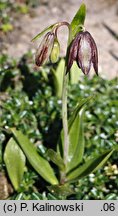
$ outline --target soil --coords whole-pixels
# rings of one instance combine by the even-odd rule
[[[35,50],[39,43],[39,39],[35,43],[31,43],[31,39],[42,30],[49,25],[59,21],[68,21],[70,22],[80,5],[84,1],[78,0],[40,0],[40,4],[35,8],[30,10],[29,14],[14,16],[13,25],[14,23],[14,30],[6,35],[8,36],[2,38],[2,42],[5,46],[7,54],[11,56],[20,58],[24,53],[31,49]],[[118,0],[85,0],[87,8],[87,15],[85,24],[85,28],[91,33],[95,40],[98,47],[99,55],[99,72],[100,76],[110,79],[114,78],[114,77],[118,76]],[[65,46],[67,38],[67,29],[63,28],[59,32],[59,37],[61,44],[61,55],[65,55]]]

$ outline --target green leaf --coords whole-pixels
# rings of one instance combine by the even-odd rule
[[[30,41],[33,42],[38,39],[48,31],[52,30],[53,27],[57,25],[55,24],[51,25],[50,26],[45,28],[42,32],[39,33]]]
[[[57,200],[58,198],[49,193],[48,194],[47,196],[48,200]]]
[[[53,73],[53,78],[55,89],[55,93],[58,98],[61,98],[62,96],[62,92],[63,78],[64,71],[65,63],[64,59],[61,59],[56,70],[53,69],[52,71]]]
[[[19,187],[22,180],[23,174],[24,174],[25,162],[25,156],[20,148],[16,142],[12,137],[8,142],[5,149],[4,155],[4,159],[5,163],[8,173],[10,179],[16,191]]]
[[[29,162],[32,166],[45,180],[53,185],[56,184],[58,184],[58,181],[55,175],[53,170],[47,160],[40,156],[36,150],[35,146],[31,143],[27,137],[27,136],[24,135],[19,131],[14,128],[12,129],[11,130],[15,138],[20,146],[24,152]]]
[[[73,62],[73,64],[70,70],[69,77],[70,75],[70,83],[73,84],[77,84],[79,81],[80,76],[81,72],[81,68],[80,70],[76,62]]]
[[[83,123],[83,119],[85,107],[84,104],[80,110],[79,110],[77,115],[73,122],[72,123],[69,127],[69,142],[70,140],[69,149],[69,153],[68,155],[69,159],[69,163],[67,165],[67,172],[72,169],[74,168],[82,161],[84,152],[84,134]]]
[[[115,145],[113,146],[114,150],[118,151],[118,145]]]
[[[115,193],[112,193],[108,194],[106,197],[105,195],[105,200],[117,200],[118,198],[117,194]]]
[[[31,200],[42,200],[42,195],[37,192],[33,192],[31,195]]]
[[[84,152],[84,135],[83,122],[83,118],[84,114],[85,106],[93,97],[94,96],[91,96],[87,98],[82,100],[77,106],[73,113],[73,114],[70,118],[68,122],[69,128],[69,141],[70,139],[69,148],[68,157],[69,161],[67,165],[67,172],[72,169],[79,165],[80,162],[82,161]]]
[[[81,152],[84,152],[84,142],[82,140],[83,140],[82,136],[83,138],[83,132],[79,134],[80,133],[75,133],[77,132],[77,128],[78,128],[78,132],[83,130],[79,125],[79,117],[80,119],[79,113],[80,111],[83,107],[85,105],[92,99],[93,99],[93,96],[91,96],[87,98],[81,100],[79,104],[78,104],[73,112],[72,116],[70,117],[68,121],[69,133],[69,137],[71,140],[70,144],[69,145],[69,154],[68,158],[70,162],[70,158],[72,158],[73,157],[77,146],[79,141],[79,136],[82,135],[80,140],[83,142],[80,142],[79,144],[79,148],[81,148],[80,152],[82,153],[81,158],[80,156],[81,160],[82,158],[83,153]],[[60,135],[59,143],[57,147],[58,151],[63,158],[63,144],[64,140],[63,133],[63,128]],[[83,114],[81,117],[81,123],[82,121]],[[78,157],[78,161],[80,161],[80,160]]]
[[[84,105],[88,105],[86,104],[90,102],[90,100],[94,99],[95,96],[93,95],[91,96],[90,96],[81,100],[76,107],[72,115],[69,119],[69,128],[70,128],[73,122],[78,114],[78,113]]]
[[[16,200],[23,200],[24,198],[24,193],[22,192],[16,196],[15,199]]]
[[[74,17],[71,23],[72,33],[73,38],[81,29],[81,25],[85,25],[84,24],[86,13],[86,5],[84,4],[82,4]]]
[[[48,149],[47,153],[46,151],[47,158],[48,156],[50,160],[57,165],[60,169],[60,170],[64,170],[65,168],[64,162],[63,161],[60,155],[52,149]]]
[[[112,150],[108,150],[104,152],[96,157],[88,160],[83,165],[79,167],[67,174],[67,181],[76,181],[76,180],[84,177],[94,172],[104,165],[106,162],[110,157],[114,151],[114,149],[110,149]]]

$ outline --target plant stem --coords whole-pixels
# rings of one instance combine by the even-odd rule
[[[68,159],[68,155],[69,141],[68,128],[68,124],[67,109],[67,95],[68,79],[68,73],[66,76],[66,65],[65,67],[63,79],[62,97],[62,118],[63,130],[64,134],[63,149],[63,155],[65,167],[65,171],[61,172],[60,175],[61,178],[60,181],[61,184],[64,184],[66,179],[66,167]]]
[[[68,78],[68,73],[66,76],[66,66],[65,68],[63,80],[63,84],[62,99],[62,120],[63,124],[64,136],[64,162],[66,166],[68,158],[68,155],[69,142],[68,127],[67,112],[67,94]]]
[[[62,121],[63,125],[64,137],[64,144],[63,142],[64,148],[64,152],[63,154],[65,167],[67,166],[68,158],[69,141],[68,127],[68,123],[67,108],[67,100],[68,84],[68,74],[66,74],[67,70],[67,65],[68,55],[68,51],[71,41],[72,41],[71,26],[67,26],[69,27],[69,35],[67,48],[66,57],[65,67],[64,72],[63,81],[62,98]],[[66,173],[61,173],[61,183],[64,183],[66,175]]]

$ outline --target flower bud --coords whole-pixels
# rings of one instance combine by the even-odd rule
[[[50,59],[52,63],[56,63],[58,61],[60,53],[60,45],[57,39],[58,38],[55,38],[53,46],[50,57]]]
[[[54,40],[55,36],[54,38],[54,33],[50,32],[48,32],[45,36],[38,48],[35,56],[35,62],[37,66],[40,66],[44,64],[48,59],[51,52],[53,46]]]
[[[68,62],[67,68],[69,71],[72,65],[74,60],[77,62],[79,69],[80,67],[82,71],[86,76],[89,72],[92,64],[93,64],[94,69],[97,75],[98,75],[98,54],[97,47],[93,38],[89,32],[85,31],[86,32],[81,32],[77,34],[74,40],[73,40],[70,48]]]

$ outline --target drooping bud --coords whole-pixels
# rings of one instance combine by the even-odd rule
[[[89,72],[92,64],[93,64],[94,69],[97,75],[98,75],[98,54],[97,47],[93,38],[89,32],[88,31],[82,32],[81,32],[77,34],[75,38],[72,42],[70,49],[69,55],[67,68],[69,72],[74,60],[76,61],[79,67],[79,69],[80,67],[82,71],[86,76]]]
[[[58,60],[60,52],[60,45],[56,37],[54,40],[53,47],[51,52],[50,59],[52,63],[56,63]]]
[[[37,50],[35,57],[35,62],[37,66],[40,66],[44,64],[49,58],[53,45],[55,36],[54,37],[54,33],[50,32],[48,32],[43,39]]]

